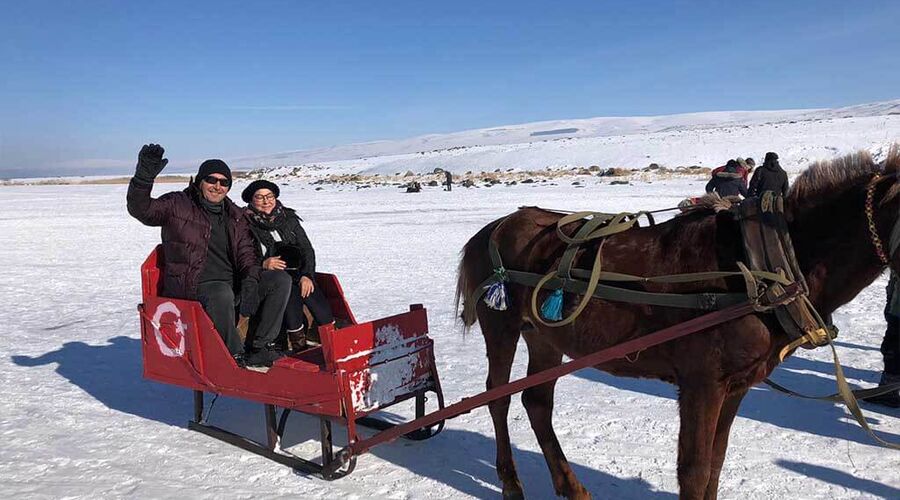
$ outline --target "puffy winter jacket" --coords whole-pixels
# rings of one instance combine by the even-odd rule
[[[742,195],[746,197],[748,193],[740,172],[735,172],[723,171],[718,173],[709,181],[705,187],[706,193],[716,192],[722,197],[735,196]]]
[[[182,191],[170,192],[155,199],[151,198],[152,184],[133,178],[129,185],[127,196],[128,213],[147,226],[160,226],[165,266],[161,292],[168,297],[196,300],[199,277],[205,265],[211,228],[209,219],[199,200],[201,194],[192,184]],[[252,235],[242,210],[226,197],[224,201],[228,224],[227,229],[231,262],[234,268],[235,281],[233,286],[237,294],[243,283],[253,286],[258,282],[261,270],[257,258]]]

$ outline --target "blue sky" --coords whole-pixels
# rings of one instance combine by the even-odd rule
[[[226,158],[550,119],[663,114],[698,111],[830,107],[900,98],[900,1],[699,2],[599,1],[567,2],[496,1],[410,2],[271,1],[161,2],[9,0],[3,3],[0,39],[0,177],[131,170],[141,144],[156,141],[166,146],[173,170],[191,171],[203,157]]]

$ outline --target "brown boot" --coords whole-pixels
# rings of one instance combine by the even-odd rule
[[[295,352],[301,351],[307,348],[307,343],[305,333],[305,328],[302,327],[296,330],[287,330],[286,335],[287,333],[288,341],[291,350]]]

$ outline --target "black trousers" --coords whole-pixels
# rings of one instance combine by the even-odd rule
[[[887,323],[887,326],[881,346],[881,352],[883,356],[884,364],[884,372],[891,375],[896,375],[900,376],[900,318],[891,313],[890,308],[896,283],[897,277],[892,273],[887,289],[887,300],[884,312],[884,316]]]
[[[290,295],[284,317],[284,326],[285,330],[296,330],[302,327],[305,321],[303,313],[303,306],[306,305],[309,309],[315,321],[320,325],[331,323],[334,319],[326,296],[322,293],[318,287],[315,287],[313,292],[306,298],[301,297],[299,284],[298,280],[292,280]]]
[[[283,317],[291,289],[290,277],[280,271],[262,271],[258,288],[260,304],[256,314],[251,318],[251,328],[252,336],[251,347],[258,349],[275,340],[280,332]],[[235,295],[230,282],[211,281],[198,284],[198,298],[232,355],[243,353],[244,347],[236,328]]]
[[[244,352],[243,345],[236,328],[235,311],[235,295],[230,282],[218,281],[208,281],[198,284],[198,300],[201,304],[210,318],[229,351],[233,356]]]
[[[253,349],[262,349],[267,344],[276,340],[281,330],[284,315],[291,291],[291,278],[285,272],[273,270],[263,270],[260,277],[259,288],[260,306],[256,313],[251,320],[251,330],[252,334],[250,342]]]

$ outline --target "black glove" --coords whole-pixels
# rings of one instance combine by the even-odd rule
[[[135,174],[135,178],[148,183],[152,183],[158,174],[164,169],[168,162],[168,159],[163,159],[165,149],[161,146],[156,144],[143,145],[139,154]]]
[[[239,314],[242,316],[249,317],[255,314],[259,305],[258,282],[256,279],[250,278],[245,278],[241,284],[241,294],[239,310]]]

